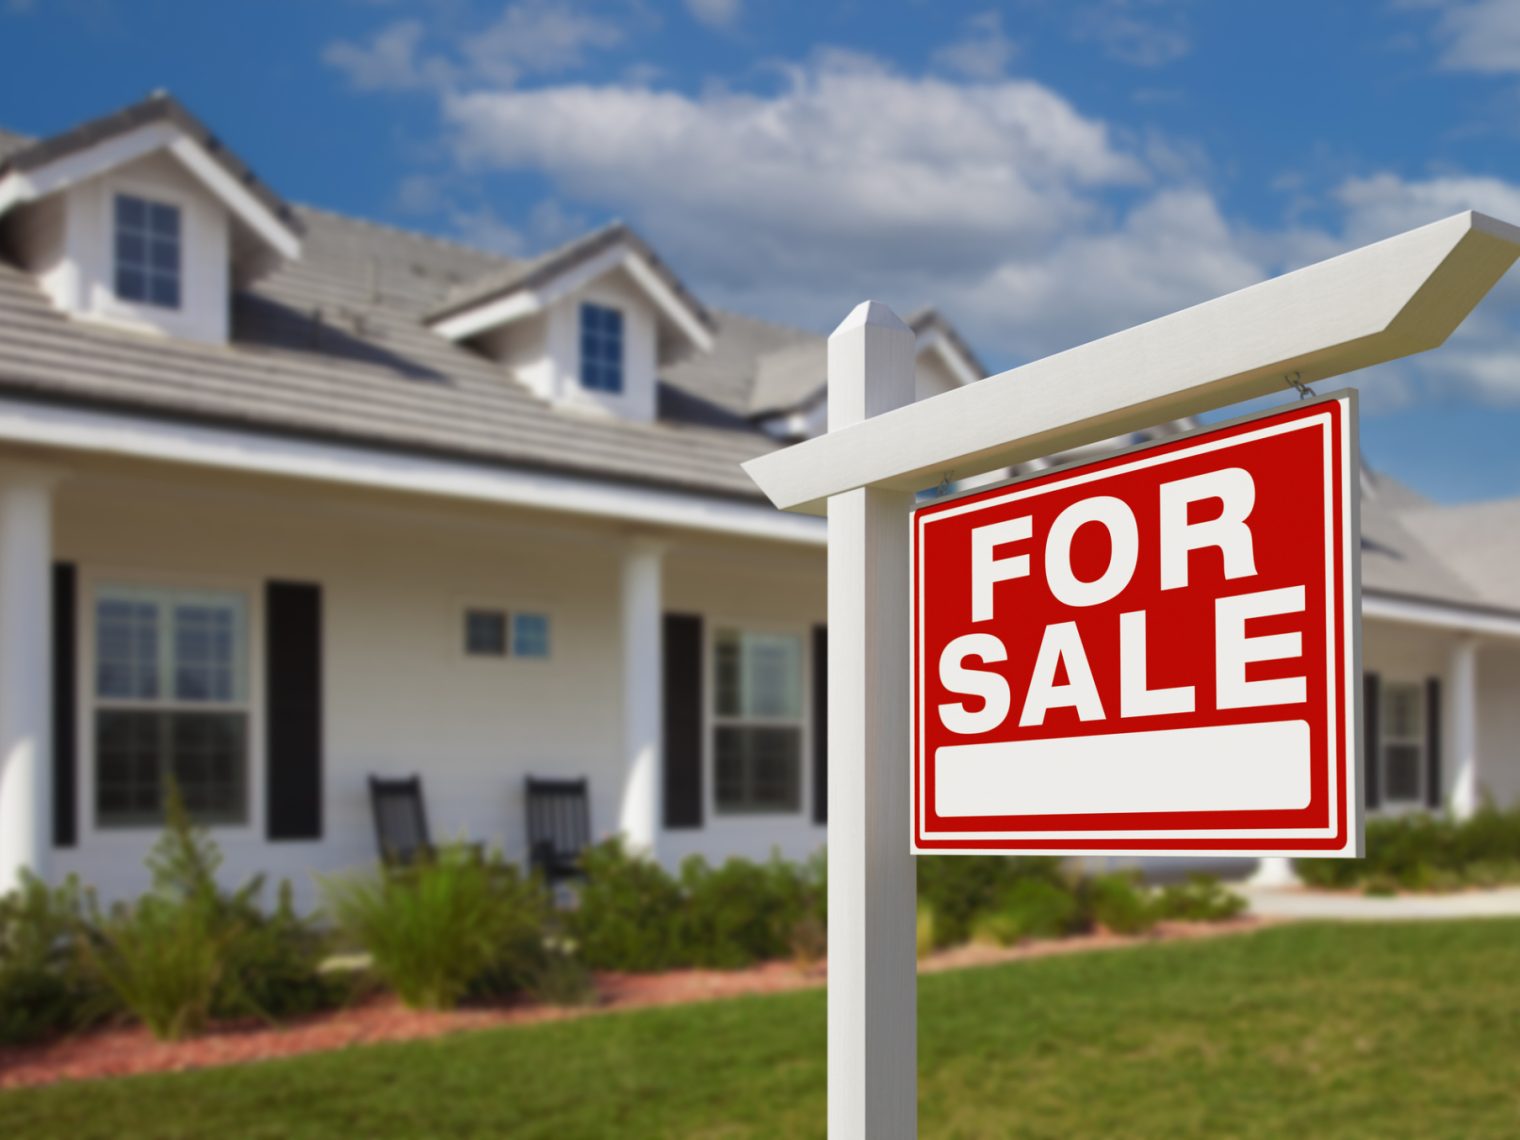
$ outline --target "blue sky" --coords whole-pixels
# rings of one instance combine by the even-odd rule
[[[288,198],[526,254],[617,216],[638,226],[707,302],[823,330],[866,295],[906,308],[938,303],[995,368],[1010,366],[1467,207],[1520,222],[1520,4],[1512,0],[1381,0],[1163,3],[1150,0],[1023,0],[1013,3],[570,0],[278,0],[181,3],[156,0],[0,0],[0,124],[47,134],[167,86]],[[1364,393],[1364,449],[1371,462],[1441,501],[1520,494],[1520,274],[1516,270],[1442,351],[1353,377]]]

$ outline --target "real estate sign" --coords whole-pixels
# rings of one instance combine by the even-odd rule
[[[912,516],[913,846],[917,852],[1005,852],[1356,856],[1360,853],[1357,453],[1354,393],[1346,393],[919,507]]]

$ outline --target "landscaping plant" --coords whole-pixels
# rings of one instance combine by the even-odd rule
[[[371,955],[375,972],[409,1007],[450,1010],[468,996],[493,997],[521,989],[541,956],[547,897],[539,880],[526,878],[496,855],[484,855],[471,845],[441,847],[436,853],[409,866],[321,880],[327,906],[342,932]]]
[[[1313,886],[1335,889],[1361,888],[1378,893],[1448,890],[1520,882],[1520,807],[1503,810],[1486,805],[1464,822],[1445,815],[1418,813],[1371,820],[1366,827],[1366,857],[1360,860],[1302,859],[1295,861],[1295,870],[1302,881]]]
[[[85,960],[79,944],[84,932],[85,895],[73,876],[55,888],[26,871],[19,887],[0,899],[0,1043],[26,1043],[81,1027],[99,1019],[114,1009],[115,1003]]]
[[[677,938],[684,902],[680,886],[658,863],[628,852],[621,842],[613,838],[590,849],[581,856],[586,880],[580,885],[578,904],[570,917],[569,930],[579,946],[582,959],[591,967],[610,970],[655,971],[684,965]]]

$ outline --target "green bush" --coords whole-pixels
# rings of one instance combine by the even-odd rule
[[[1501,811],[1487,804],[1470,819],[1459,822],[1447,816],[1421,813],[1371,820],[1366,829],[1366,856],[1363,860],[1305,859],[1295,861],[1295,870],[1302,881],[1313,886],[1335,889],[1365,888],[1384,893],[1459,889],[1466,886],[1487,886],[1520,881],[1520,807]]]
[[[581,857],[587,880],[580,887],[578,905],[570,917],[570,931],[586,964],[597,969],[640,971],[664,970],[681,964],[677,936],[684,902],[679,884],[654,861],[631,854],[614,838],[589,850]]]
[[[466,997],[492,997],[522,989],[541,954],[547,897],[537,879],[525,879],[515,868],[470,846],[442,847],[435,856],[407,867],[322,879],[321,886],[327,905],[342,932],[371,955],[375,973],[411,1008],[450,1009]]]
[[[1124,935],[1139,934],[1150,930],[1158,919],[1157,906],[1140,882],[1137,873],[1117,872],[1095,876],[1083,882],[1079,894],[1085,916],[1098,925],[1112,933]]]
[[[26,872],[18,888],[0,899],[0,1043],[25,1043],[86,1026],[115,1010],[115,1003],[83,956],[81,942],[84,935],[85,896],[74,876],[55,888]]]
[[[932,905],[921,900],[917,903],[916,920],[916,957],[922,959],[932,952],[938,944],[936,936],[937,920]]]
[[[1014,880],[1004,891],[992,910],[980,916],[973,924],[973,936],[1005,946],[1029,939],[1059,937],[1073,932],[1080,925],[1081,913],[1075,893],[1065,882],[1031,876]]]
[[[1043,881],[1061,888],[1064,884],[1060,860],[1040,857],[956,856],[917,859],[918,897],[933,910],[936,946],[954,945],[967,941],[978,916],[996,910],[1000,902],[1015,883],[1025,880]]]
[[[1243,897],[1228,889],[1213,874],[1193,873],[1184,882],[1167,884],[1154,899],[1158,917],[1171,920],[1204,922],[1223,921],[1236,917],[1246,909],[1247,903]]]
[[[224,892],[215,879],[221,860],[218,848],[202,829],[192,825],[176,788],[170,785],[164,830],[148,859],[153,889],[131,905],[119,905],[104,914],[91,903],[83,949],[95,973],[122,1005],[161,1038],[178,1038],[198,1032],[213,1018],[251,1016],[274,1020],[332,1005],[342,992],[338,982],[318,971],[327,943],[312,922],[295,915],[288,884],[282,884],[275,910],[267,914],[259,904],[265,881],[258,875],[235,892]]]
[[[777,859],[761,864],[733,857],[714,869],[698,855],[684,861],[679,881],[684,899],[677,931],[675,957],[684,965],[715,968],[740,968],[755,962],[783,957],[791,948],[792,936],[807,907],[807,890],[800,867]]]

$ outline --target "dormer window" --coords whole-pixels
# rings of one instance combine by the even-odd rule
[[[123,301],[177,310],[181,304],[181,211],[178,206],[128,194],[116,194],[114,208],[115,230],[114,288],[117,298]]]
[[[583,303],[580,307],[580,382],[585,390],[621,395],[624,389],[623,314],[619,309],[591,303]]]

